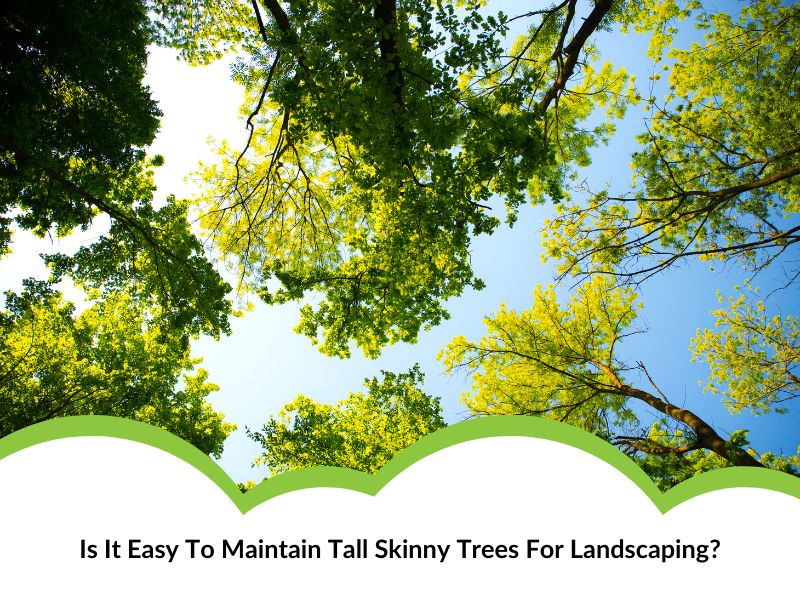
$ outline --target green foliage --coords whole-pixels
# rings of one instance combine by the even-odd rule
[[[182,385],[173,385],[173,392],[164,392],[150,403],[144,406],[135,413],[132,418],[164,429],[182,438],[202,451],[220,459],[224,442],[232,431],[236,430],[236,425],[223,421],[225,415],[215,411],[212,406],[206,399],[210,393],[220,390],[218,385],[207,382],[208,372],[199,367],[195,374],[187,373],[182,374]],[[199,363],[199,359],[191,361],[192,365]]]
[[[81,414],[106,414],[136,419],[167,429],[216,457],[233,428],[205,399],[216,389],[188,352],[189,338],[203,333],[215,336],[229,332],[229,286],[221,280],[189,226],[187,204],[170,197],[156,210],[152,168],[163,164],[163,157],[145,158],[145,147],[153,141],[161,114],[142,81],[153,31],[142,1],[58,0],[47,4],[13,1],[4,3],[0,36],[0,253],[10,250],[12,227],[29,230],[37,236],[62,237],[97,224],[100,214],[110,219],[108,231],[71,256],[56,254],[45,257],[52,272],[50,284],[69,276],[95,303],[80,315],[45,283],[27,282],[23,295],[7,294],[0,343],[0,436],[45,419]]]
[[[71,256],[47,255],[53,281],[70,276],[96,303],[80,316],[43,282],[29,282],[21,295],[9,294],[0,321],[0,433],[65,414],[117,414],[160,425],[215,455],[231,428],[205,401],[214,387],[188,353],[189,336],[228,333],[229,293],[191,229],[188,211],[201,209],[200,225],[213,241],[212,252],[237,272],[240,291],[255,291],[266,303],[304,302],[297,329],[330,355],[348,357],[354,345],[373,358],[389,343],[415,342],[420,331],[448,318],[443,301],[483,285],[470,266],[470,240],[513,221],[524,202],[559,202],[559,215],[546,226],[546,250],[564,276],[585,276],[570,298],[560,303],[554,286],[536,289],[532,309],[516,312],[503,307],[486,321],[489,333],[477,344],[458,337],[441,355],[447,368],[471,370],[475,386],[463,398],[475,414],[539,414],[576,424],[616,443],[665,488],[699,472],[733,463],[797,472],[798,458],[750,452],[744,430],[724,440],[692,411],[672,405],[651,379],[648,390],[633,385],[618,352],[637,316],[636,293],[620,284],[640,281],[688,256],[717,261],[735,258],[756,271],[782,258],[798,236],[800,138],[795,125],[800,7],[791,1],[751,0],[735,15],[676,0],[570,0],[513,17],[489,11],[483,2],[312,0],[139,1],[59,0],[42,7],[13,0],[4,7],[0,48],[0,253],[9,250],[13,224],[43,237],[88,228],[101,213],[112,220],[109,232]],[[144,157],[158,125],[159,112],[142,82],[148,42],[172,46],[193,63],[206,63],[233,49],[240,54],[232,73],[247,93],[243,113],[250,135],[243,149],[220,145],[220,163],[203,167],[206,190],[195,206],[172,197],[159,209],[153,206],[152,162]],[[251,437],[264,446],[261,461],[275,473],[324,463],[374,472],[400,449],[443,425],[438,400],[421,392],[418,368],[366,381],[368,390],[329,407],[299,396]],[[730,411],[780,412],[797,393],[797,318],[769,315],[752,293],[717,311],[716,328],[698,332],[691,349],[712,367],[707,389],[723,397]],[[567,201],[569,179],[591,160],[589,150],[614,134],[614,121],[640,100],[648,114],[632,164],[634,185],[628,194],[592,193],[585,202]],[[604,63],[593,37],[616,28],[650,33],[654,69],[649,97],[640,97],[626,71]],[[670,49],[680,21],[693,19],[705,39],[685,50]],[[665,416],[637,434],[636,401]],[[527,32],[506,41],[512,24],[527,19]]]
[[[114,192],[117,172],[129,169],[144,156],[142,148],[153,140],[160,114],[146,87],[141,84],[145,70],[148,21],[141,1],[61,0],[42,5],[16,0],[4,2],[0,57],[0,214],[15,208],[17,225],[42,236],[51,231],[63,236],[76,227],[88,227],[96,211],[79,189],[103,200]],[[3,236],[9,238],[8,222],[4,223]]]
[[[617,373],[621,367],[616,355],[619,341],[627,336],[637,314],[636,297],[632,290],[612,287],[610,278],[597,276],[577,289],[562,308],[558,302],[553,286],[535,288],[533,308],[518,312],[502,306],[499,311],[486,319],[487,335],[478,342],[471,342],[462,336],[455,338],[439,356],[448,371],[464,370],[473,374],[472,390],[463,395],[462,400],[476,414],[525,414],[546,416],[579,426],[595,433],[608,434],[615,427],[635,425],[638,421],[624,394],[619,393],[620,380]]]
[[[142,168],[115,179],[114,198],[129,206],[125,213],[111,222],[108,232],[89,245],[82,247],[72,255],[54,254],[45,256],[54,280],[67,276],[85,289],[105,293],[123,292],[145,305],[158,304],[163,319],[186,336],[196,336],[203,333],[217,337],[222,333],[230,333],[228,317],[231,312],[231,302],[225,297],[232,288],[223,281],[206,255],[204,248],[191,229],[188,217],[188,203],[170,196],[161,208],[155,209],[152,202],[155,189],[150,168]]]
[[[658,486],[663,492],[677,484],[701,473],[728,466],[728,461],[704,449],[697,449],[681,452],[680,449],[690,446],[696,441],[691,433],[683,429],[674,429],[666,420],[662,419],[653,423],[648,433],[639,440],[641,450],[629,445],[626,451]],[[734,439],[739,434],[744,432],[734,432]],[[745,439],[743,445],[747,445]]]
[[[183,335],[172,327],[162,327],[158,306],[146,307],[122,292],[108,294],[79,315],[74,315],[74,307],[43,282],[27,280],[23,294],[6,293],[7,311],[0,313],[0,436],[47,419],[73,415],[100,414],[137,419],[165,429],[182,437],[207,453],[219,456],[225,438],[236,426],[223,421],[223,415],[214,411],[205,398],[218,387],[206,382],[207,374],[203,369],[192,372],[199,360],[191,358]]]
[[[425,435],[445,426],[438,398],[429,396],[420,390],[424,378],[416,365],[408,373],[396,374],[382,371],[382,378],[365,379],[366,393],[351,393],[349,397],[334,406],[318,403],[301,395],[281,409],[277,416],[270,419],[259,432],[248,432],[249,437],[263,445],[264,453],[255,462],[269,467],[272,474],[316,466],[336,466],[374,473],[398,452]]]
[[[238,489],[243,493],[244,493],[255,487],[259,483],[254,480],[249,480],[245,482],[238,482],[237,485]]]
[[[144,147],[153,141],[160,114],[142,81],[152,29],[141,1],[61,0],[43,6],[14,0],[4,5],[0,53],[0,250],[7,251],[13,222],[39,236],[66,236],[76,228],[87,229],[101,213],[111,218],[110,231],[97,242],[71,257],[60,255],[49,257],[55,280],[68,274],[85,287],[113,292],[123,290],[143,302],[161,303],[174,325],[192,336],[203,332],[215,336],[228,331],[230,304],[224,297],[230,289],[216,273],[190,228],[186,216],[187,206],[170,197],[162,209],[153,208],[152,167],[163,163],[163,156],[146,161]]]
[[[758,290],[748,286],[748,294],[728,298],[729,307],[715,310],[716,321],[714,329],[699,330],[691,345],[694,360],[703,358],[710,366],[710,376],[705,389],[721,397],[730,411],[736,413],[748,409],[757,415],[771,411],[787,412],[789,408],[783,404],[800,396],[800,378],[797,373],[800,366],[800,332],[796,316],[768,315],[764,302],[751,300]],[[720,303],[725,299],[719,294]]]
[[[247,91],[244,113],[251,135],[244,150],[221,146],[221,163],[206,167],[202,225],[213,236],[215,247],[237,271],[242,289],[255,289],[267,304],[305,299],[307,292],[320,292],[321,300],[304,305],[297,331],[310,337],[326,355],[349,356],[352,342],[374,358],[386,344],[415,341],[420,330],[434,326],[449,316],[441,303],[469,286],[481,287],[470,265],[470,237],[494,231],[501,221],[490,209],[501,197],[511,223],[524,200],[559,199],[571,164],[588,162],[587,148],[604,140],[614,129],[608,122],[588,130],[578,126],[599,103],[616,115],[624,113],[626,73],[605,66],[597,69],[582,61],[574,88],[564,91],[583,49],[588,57],[595,56],[585,37],[568,37],[578,17],[563,5],[525,15],[533,21],[529,31],[507,51],[504,47],[510,19],[505,14],[487,15],[475,1],[456,6],[424,0],[410,2],[338,0],[330,3],[266,1],[251,18],[251,29],[261,34],[260,45],[247,38],[248,52],[235,64],[234,77]],[[586,17],[592,31],[621,13],[603,1]],[[185,38],[186,19],[175,19],[175,37]],[[568,60],[556,60],[563,48]]]
[[[666,63],[657,62],[654,80],[660,78],[659,71],[669,72],[664,98],[648,97],[646,132],[637,137],[641,147],[633,156],[634,187],[631,193],[613,198],[606,190],[591,197],[585,205],[573,204],[563,207],[557,219],[547,225],[547,253],[561,262],[563,273],[613,272],[637,282],[685,257],[698,256],[705,260],[725,261],[735,257],[746,267],[760,269],[782,255],[788,246],[799,240],[796,215],[800,206],[800,138],[796,126],[796,101],[800,88],[796,74],[800,64],[797,42],[800,37],[800,6],[778,0],[755,0],[744,4],[738,17],[725,12],[695,11],[696,24],[704,34],[704,43],[668,51]],[[669,10],[644,21],[645,28],[659,20],[685,16],[673,2],[665,2]],[[671,32],[655,44],[654,56],[660,59]]]
[[[738,14],[703,7],[699,1],[649,0],[632,7],[621,20],[623,28],[652,33],[649,55],[655,60],[649,97],[645,98],[646,131],[637,137],[641,149],[632,155],[633,185],[630,192],[616,197],[607,189],[588,193],[585,201],[572,201],[559,206],[556,218],[545,224],[544,239],[547,258],[556,259],[560,277],[589,277],[596,272],[616,277],[616,285],[639,283],[691,256],[713,262],[733,262],[757,273],[771,265],[784,267],[784,288],[792,287],[798,275],[790,247],[799,240],[797,218],[800,195],[800,138],[795,124],[798,60],[797,43],[800,5],[775,0],[751,0],[736,7]],[[691,344],[693,359],[708,362],[711,372],[705,389],[719,396],[734,414],[746,409],[756,414],[789,410],[785,403],[797,396],[798,333],[796,316],[770,315],[757,291],[748,285],[749,293],[728,299],[730,307],[717,310],[715,328],[698,331]],[[664,489],[694,474],[742,460],[747,442],[743,432],[735,432],[724,445],[711,450],[692,427],[661,420],[646,434],[617,436],[616,440]],[[687,49],[670,48],[680,20],[692,17],[704,38]],[[765,453],[757,457],[761,465],[797,474],[796,460]],[[665,84],[658,83],[663,72],[669,74]]]
[[[227,52],[236,52],[258,35],[251,22],[252,12],[251,3],[240,0],[191,1],[145,0],[144,4],[153,18],[152,23],[157,43],[179,50],[181,57],[195,64],[206,64],[220,57]]]
[[[646,451],[629,448],[627,452],[654,481],[663,492],[691,477],[713,470],[730,466],[730,463],[719,456],[705,449],[696,449],[689,451],[682,451],[685,447],[693,445],[694,439],[691,433],[681,429],[671,430],[667,421],[662,419],[653,424],[646,437],[641,439],[653,441],[653,446]],[[780,455],[770,452],[761,453],[758,457],[760,463],[767,468],[797,476],[800,475],[800,447],[797,455],[791,456]],[[739,448],[746,448],[749,444],[746,430],[737,430],[732,433],[729,443]]]
[[[638,2],[628,2],[626,8],[620,20],[621,24],[620,30],[624,33],[628,33],[632,30],[640,34],[650,34],[650,42],[647,54],[657,62],[662,60],[665,49],[670,48],[674,37],[679,31],[678,23],[689,18],[694,10],[702,9],[701,2],[694,0],[683,2],[676,0],[642,0]]]
[[[519,313],[504,308],[486,320],[488,335],[476,343],[459,336],[440,355],[448,371],[467,370],[474,376],[472,389],[462,399],[476,414],[528,414],[544,416],[582,427],[619,446],[632,456],[646,456],[641,462],[664,479],[667,471],[675,478],[680,474],[674,469],[682,463],[681,455],[699,450],[713,452],[715,464],[730,464],[746,466],[764,466],[746,450],[747,439],[738,433],[725,440],[706,422],[689,409],[672,404],[652,380],[643,363],[636,364],[653,388],[652,392],[627,382],[624,377],[630,369],[616,356],[622,341],[631,334],[637,311],[636,294],[628,287],[616,286],[613,277],[596,275],[579,286],[562,307],[552,286],[535,290],[533,308]],[[651,431],[649,435],[631,434],[638,421],[632,402],[656,410],[677,432],[670,440]],[[677,446],[680,437],[687,438],[688,443]]]
[[[798,447],[797,454],[789,456],[776,454],[771,452],[764,453],[759,457],[762,463],[769,468],[800,477],[800,447]]]

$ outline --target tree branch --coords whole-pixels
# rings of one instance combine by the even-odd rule
[[[396,37],[397,33],[396,0],[380,0],[375,9],[374,16],[381,25],[378,31],[378,42],[381,59],[390,67],[386,74],[386,80],[398,106],[402,108],[404,105],[402,95],[402,90],[404,82],[404,77],[399,56]]]
[[[540,113],[544,114],[551,103],[563,92],[567,82],[573,74],[581,51],[589,37],[599,26],[603,18],[611,8],[614,0],[596,0],[594,8],[569,43],[563,49],[564,58],[558,57],[559,71],[556,80],[544,95],[537,108]]]
[[[290,24],[287,13],[282,8],[277,0],[262,0],[271,14],[280,30],[287,34],[290,30]],[[263,31],[263,23],[261,23],[260,14],[257,12],[258,19]],[[252,1],[255,5],[255,0]]]

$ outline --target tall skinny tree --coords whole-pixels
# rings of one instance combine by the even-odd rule
[[[553,286],[535,289],[533,308],[518,313],[502,307],[497,313],[485,320],[489,333],[479,342],[471,342],[463,337],[456,338],[441,354],[448,372],[465,369],[473,374],[473,391],[465,393],[464,402],[477,414],[518,414],[541,415],[582,427],[642,453],[678,455],[700,449],[708,450],[735,466],[764,466],[731,439],[725,439],[695,412],[672,403],[649,377],[645,366],[640,362],[636,366],[650,382],[650,389],[634,386],[627,381],[626,373],[632,369],[619,359],[620,348],[625,338],[637,332],[632,329],[637,315],[636,294],[631,289],[615,287],[612,277],[596,276],[580,286],[563,306],[558,302]],[[683,430],[686,443],[678,446],[660,443],[655,439],[618,433],[638,423],[631,402],[655,410]]]

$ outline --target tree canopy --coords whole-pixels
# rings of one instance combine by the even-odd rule
[[[800,332],[796,315],[769,315],[762,300],[752,300],[759,290],[749,287],[748,293],[728,298],[729,307],[713,311],[716,318],[715,328],[700,330],[690,344],[695,358],[706,360],[711,371],[706,389],[720,396],[732,413],[749,410],[758,415],[771,411],[788,412],[788,403],[800,396],[800,378],[797,373],[800,366]]]
[[[535,414],[571,422],[616,443],[666,488],[692,474],[731,463],[796,471],[797,458],[750,451],[745,430],[723,436],[693,410],[673,403],[651,378],[641,357],[625,358],[625,340],[640,329],[637,285],[697,258],[743,271],[743,285],[690,342],[694,358],[711,367],[707,387],[733,412],[786,412],[798,394],[798,318],[772,311],[753,281],[762,272],[779,273],[773,294],[795,292],[800,134],[796,125],[799,5],[779,0],[750,0],[729,13],[694,0],[563,0],[508,16],[487,2],[259,0],[124,0],[60,0],[42,8],[14,0],[0,9],[0,253],[10,251],[14,228],[57,237],[107,221],[109,230],[73,254],[47,254],[50,282],[28,282],[21,293],[8,295],[0,326],[0,407],[4,432],[55,416],[82,413],[118,414],[163,426],[216,455],[230,428],[205,400],[214,387],[189,353],[191,337],[228,333],[233,291],[216,270],[222,266],[234,275],[239,295],[256,292],[266,304],[300,303],[298,328],[325,354],[345,358],[356,348],[372,359],[394,342],[416,343],[419,333],[447,319],[446,301],[483,284],[471,261],[473,239],[514,223],[523,205],[553,202],[558,214],[544,225],[544,249],[561,285],[573,285],[571,298],[560,298],[558,286],[537,287],[530,310],[501,309],[487,320],[488,334],[476,343],[459,336],[442,354],[447,369],[472,371],[474,386],[463,398],[474,413]],[[324,463],[374,472],[401,448],[443,425],[438,400],[421,391],[422,374],[416,369],[367,381],[367,390],[330,407],[299,396],[251,437],[265,448],[260,460],[275,473]],[[143,80],[148,42],[171,46],[190,62],[202,65],[235,51],[232,75],[246,93],[241,115],[248,137],[240,147],[221,142],[218,161],[200,167],[203,190],[198,198],[157,197],[152,173],[165,159],[147,155],[161,116]],[[610,139],[619,120],[640,106],[645,110],[629,188],[619,191],[601,182],[574,184],[596,148]],[[604,62],[602,34],[632,31],[648,34],[653,68],[647,91],[623,67]],[[64,278],[76,283],[95,304],[79,314],[51,287]],[[694,44],[673,48],[676,33],[689,23],[700,29]],[[655,422],[642,423],[638,404],[660,413]]]
[[[624,374],[632,369],[617,356],[623,340],[637,331],[632,329],[640,306],[636,304],[636,294],[629,288],[615,288],[613,279],[607,276],[596,276],[580,286],[562,308],[551,285],[548,289],[536,288],[532,309],[518,313],[504,308],[485,320],[489,334],[479,342],[470,342],[462,337],[455,339],[442,354],[447,370],[466,369],[473,373],[473,393],[465,393],[464,402],[477,414],[525,414],[546,416],[585,428],[629,450],[647,455],[678,455],[695,450],[707,450],[736,465],[759,466],[759,462],[734,442],[742,435],[725,440],[706,422],[691,410],[672,404],[651,379],[652,392],[629,384]],[[625,433],[640,423],[630,405],[631,401],[638,401],[657,411],[678,427],[685,444],[671,445],[651,436],[629,435]],[[649,379],[645,366],[640,361],[636,366]]]
[[[487,320],[488,335],[477,343],[458,337],[442,354],[447,368],[473,371],[474,390],[464,398],[474,413],[538,414],[577,424],[617,444],[667,487],[685,475],[728,464],[794,469],[794,460],[750,452],[744,430],[723,437],[694,411],[672,403],[651,378],[641,358],[631,365],[620,356],[625,339],[638,330],[635,285],[692,257],[729,261],[756,272],[788,258],[796,237],[798,135],[793,116],[797,98],[797,5],[776,0],[751,0],[736,14],[677,0],[567,0],[510,17],[476,1],[451,5],[427,1],[374,3],[259,0],[227,3],[224,11],[199,1],[191,13],[169,3],[157,3],[162,38],[196,63],[211,60],[228,47],[241,51],[232,74],[247,92],[243,113],[250,135],[242,148],[221,145],[219,163],[205,167],[201,225],[211,235],[216,251],[238,272],[240,290],[255,290],[268,303],[304,301],[298,328],[326,353],[346,358],[355,344],[370,358],[395,341],[416,342],[418,333],[448,317],[442,302],[481,284],[469,263],[472,237],[496,231],[503,217],[493,212],[505,205],[505,220],[512,224],[522,203],[557,202],[559,214],[545,225],[545,250],[563,280],[575,283],[570,300],[559,302],[555,287],[537,288],[532,309],[518,312],[503,308]],[[716,328],[697,332],[692,351],[712,367],[708,389],[717,392],[732,411],[784,410],[797,391],[797,319],[769,315],[757,297],[752,304],[740,299],[718,312]],[[575,188],[570,178],[590,161],[590,150],[614,134],[614,122],[633,104],[642,104],[647,113],[632,161],[633,183],[624,193]],[[345,447],[335,412],[301,397],[255,438],[269,448],[262,460],[294,469],[283,451],[304,431],[325,431],[320,453]],[[646,95],[621,68],[604,63],[597,33],[614,30],[648,32],[654,68]],[[671,47],[681,21],[694,23],[705,37],[684,50]],[[640,429],[637,403],[661,413],[659,420]],[[522,22],[526,31],[513,40],[506,39]],[[633,385],[632,368],[649,383]],[[794,270],[783,281],[788,287],[797,278]]]
[[[51,270],[50,282],[27,282],[22,294],[8,294],[2,316],[0,418],[2,435],[45,419],[74,414],[107,414],[134,418],[167,428],[210,454],[219,455],[225,438],[233,428],[205,400],[215,387],[189,357],[189,338],[203,333],[215,336],[229,332],[230,286],[222,280],[190,226],[187,202],[172,198],[154,199],[153,169],[163,163],[163,157],[145,155],[159,127],[160,112],[143,81],[149,44],[154,38],[153,26],[142,1],[64,0],[42,4],[10,0],[0,12],[0,254],[11,251],[14,229],[28,230],[39,237],[64,237],[78,229],[106,229],[72,255],[54,254],[43,257]],[[79,315],[49,286],[67,278],[83,290],[94,305]]]
[[[747,268],[757,270],[782,257],[789,247],[800,239],[797,214],[800,209],[800,136],[795,117],[800,88],[796,73],[800,65],[795,41],[800,33],[800,5],[775,0],[763,0],[745,3],[739,15],[699,10],[694,15],[697,27],[704,33],[704,41],[685,49],[672,48],[667,55],[669,61],[655,65],[668,73],[668,87],[663,98],[652,96],[644,100],[650,108],[645,130],[637,139],[641,147],[633,156],[633,188],[619,197],[607,190],[591,195],[586,203],[566,203],[546,230],[548,254],[560,261],[561,271],[572,273],[610,272],[636,283],[688,256],[719,262],[737,259]],[[790,281],[796,279],[797,271],[792,267]]]
[[[223,415],[213,410],[205,398],[218,387],[206,381],[208,374],[202,369],[194,370],[199,361],[191,358],[180,331],[168,326],[162,328],[160,315],[143,313],[135,300],[123,293],[106,295],[80,314],[46,283],[28,280],[22,294],[6,293],[7,310],[0,314],[0,436],[47,419],[73,415],[100,414],[137,419],[166,429],[182,437],[205,452],[219,457],[224,439],[236,426],[223,421]]]
[[[625,74],[606,67],[596,70],[586,65],[569,95],[565,88],[583,53],[593,55],[586,41],[594,30],[608,26],[624,12],[610,1],[597,2],[577,29],[576,2],[570,1],[513,18],[501,13],[487,15],[478,1],[457,6],[424,0],[412,2],[274,2],[251,2],[249,25],[244,2],[224,13],[202,1],[192,17],[168,3],[160,9],[165,39],[198,63],[216,56],[218,47],[235,46],[243,51],[234,68],[234,77],[248,92],[244,109],[250,134],[244,148],[221,147],[220,163],[207,167],[202,225],[213,237],[215,247],[237,271],[242,289],[256,290],[268,304],[304,299],[306,292],[322,292],[321,300],[304,305],[297,330],[311,338],[326,355],[349,356],[352,341],[368,356],[376,357],[384,346],[398,341],[414,342],[421,328],[429,328],[448,316],[442,301],[483,284],[472,271],[469,253],[470,237],[495,231],[503,215],[492,214],[492,205],[504,204],[511,223],[524,200],[559,199],[572,162],[586,162],[586,150],[612,131],[608,122],[592,128],[580,124],[597,103],[622,112]],[[504,44],[512,19],[530,19],[531,29],[506,51]],[[214,37],[201,34],[214,23]]]
[[[158,126],[159,110],[141,82],[145,72],[146,46],[149,39],[146,14],[141,2],[61,1],[42,6],[27,2],[12,0],[2,8],[2,40],[0,44],[0,92],[1,96],[0,145],[2,149],[0,201],[3,214],[16,207],[15,223],[42,236],[51,231],[62,236],[77,227],[87,227],[116,186],[116,175],[133,167],[143,158],[143,147],[151,143]],[[9,221],[6,217],[1,231],[6,245],[10,238]]]
[[[425,379],[416,365],[406,373],[396,374],[382,371],[381,379],[375,378],[365,380],[366,393],[351,393],[348,398],[334,405],[318,403],[301,395],[283,407],[276,417],[272,417],[260,431],[250,432],[249,436],[263,446],[264,450],[255,462],[268,466],[273,475],[292,470],[316,466],[337,466],[375,473],[398,452],[427,434],[445,426],[438,399],[425,394],[420,388]]]
[[[586,183],[558,208],[556,217],[544,224],[545,258],[556,263],[560,282],[573,282],[573,295],[562,306],[553,287],[536,289],[533,308],[521,312],[502,308],[486,320],[487,336],[475,343],[457,337],[441,354],[448,370],[465,369],[473,373],[473,390],[463,398],[475,414],[540,414],[581,426],[620,446],[665,488],[696,473],[730,464],[770,467],[798,474],[798,458],[750,451],[745,429],[723,437],[692,410],[672,403],[648,374],[643,357],[631,363],[622,359],[625,338],[637,332],[637,285],[692,258],[737,264],[751,278],[767,268],[780,266],[777,292],[793,293],[797,275],[790,247],[797,239],[798,131],[793,117],[797,103],[797,26],[800,20],[797,4],[768,0],[752,0],[737,14],[710,12],[697,3],[661,3],[662,9],[628,25],[643,30],[658,24],[649,49],[657,68],[651,78],[651,97],[642,98],[646,111],[645,132],[637,137],[640,148],[633,154],[631,190],[616,196],[607,189],[592,192]],[[763,297],[747,279],[747,293],[728,299],[729,307],[715,310],[716,326],[700,330],[690,343],[693,356],[711,367],[706,390],[716,394],[731,412],[787,412],[798,391],[798,337],[796,316],[771,314]],[[670,48],[676,20],[691,17],[704,36],[687,49]],[[643,403],[663,415],[654,423],[641,425],[634,407]],[[663,97],[658,97],[660,72],[670,73]],[[646,385],[630,384],[629,377],[634,369]]]
[[[116,291],[123,287],[144,302],[157,304],[165,315],[190,334],[227,332],[230,303],[225,297],[230,287],[221,280],[187,223],[186,206],[169,198],[161,209],[154,208],[152,168],[163,163],[163,157],[146,158],[146,148],[154,139],[161,115],[143,82],[146,63],[146,45],[154,38],[145,8],[141,1],[65,0],[43,6],[15,1],[4,3],[0,52],[0,91],[3,100],[0,130],[0,213],[0,240],[7,251],[13,224],[41,236],[65,236],[77,228],[88,229],[102,213],[111,221],[108,233],[73,256],[51,256],[55,279],[70,274],[79,284]]]

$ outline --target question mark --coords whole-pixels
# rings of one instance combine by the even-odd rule
[[[716,559],[716,552],[718,549],[720,545],[720,541],[716,539],[712,539],[711,542],[713,545],[713,553],[712,557]]]

